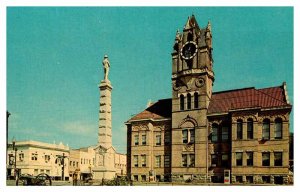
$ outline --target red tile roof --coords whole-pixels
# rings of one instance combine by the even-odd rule
[[[279,86],[280,87],[274,87],[261,89],[249,88],[235,90],[219,92],[213,93],[211,101],[209,107],[208,112],[209,114],[213,113],[217,113],[228,112],[229,110],[233,110],[258,107],[261,108],[268,108],[286,106],[291,106],[286,102],[285,93],[283,87]]]
[[[131,118],[129,121],[133,120],[150,119],[159,119],[170,118],[171,116],[172,106],[171,99],[162,99],[164,100],[160,100],[150,106],[140,113]]]
[[[267,108],[287,106],[292,106],[287,103],[285,96],[285,91],[282,85],[277,87],[266,88],[260,89],[255,89],[254,87],[248,88],[240,89],[218,92],[213,93],[211,101],[208,110],[208,114],[219,113],[225,113],[230,111],[228,110],[235,110],[249,108]],[[133,120],[150,119],[158,119],[171,118],[172,104],[172,99],[163,99],[165,100],[160,100],[149,107],[142,112],[132,117],[129,121]]]

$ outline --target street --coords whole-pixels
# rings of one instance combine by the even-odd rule
[[[72,182],[70,181],[52,181],[52,186],[72,186]],[[7,186],[16,186],[16,181],[14,180],[7,180],[6,183]]]

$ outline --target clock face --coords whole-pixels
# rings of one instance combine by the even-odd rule
[[[197,46],[195,42],[189,41],[190,42],[186,42],[183,46],[181,50],[181,55],[183,59],[187,60],[191,59],[196,55],[197,51]]]

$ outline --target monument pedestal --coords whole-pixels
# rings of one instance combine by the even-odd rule
[[[111,113],[111,96],[112,88],[111,84],[109,80],[102,80],[99,86],[100,92],[100,99],[99,116],[99,120],[98,139],[98,144],[99,144],[108,148],[112,146],[112,132]]]

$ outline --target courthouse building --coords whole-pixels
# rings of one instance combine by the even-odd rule
[[[212,51],[212,31],[210,22],[205,28],[200,28],[194,16],[190,16],[185,24],[182,34],[178,31],[175,38],[172,55],[172,98],[157,101],[127,121],[127,174],[133,181],[166,181],[179,182],[183,181],[198,182],[217,182],[246,183],[271,183],[280,184],[288,182],[289,166],[289,117],[292,107],[289,101],[285,82],[278,86],[259,89],[252,87],[217,92],[213,92],[214,77]]]

